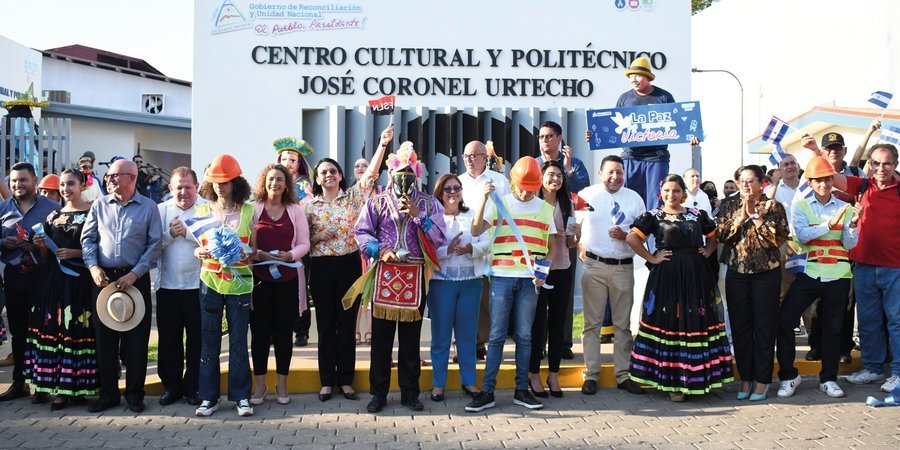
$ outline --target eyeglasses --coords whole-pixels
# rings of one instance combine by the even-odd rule
[[[479,157],[486,156],[486,153],[483,153],[479,154],[471,154],[463,155],[463,159],[464,159],[468,161],[472,161]]]
[[[110,180],[115,180],[121,177],[122,176],[127,176],[134,177],[138,176],[136,174],[128,173],[107,173],[104,177]]]
[[[451,194],[458,193],[462,191],[462,186],[457,185],[455,186],[446,186],[443,188],[443,192],[447,194]]]
[[[555,172],[545,172],[545,174],[544,175],[550,179],[564,179],[564,174]]]
[[[741,185],[750,185],[755,183],[759,180],[753,179],[741,179],[737,180],[737,183]]]
[[[334,168],[330,168],[332,169],[323,169],[319,171],[319,175],[323,176],[330,175],[334,175],[338,174],[338,170]]]

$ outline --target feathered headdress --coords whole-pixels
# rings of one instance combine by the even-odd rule
[[[416,153],[411,142],[407,141],[402,143],[396,152],[389,155],[387,161],[387,166],[391,172],[396,172],[408,167],[412,170],[417,178],[421,177],[423,170],[423,166],[419,161]]]

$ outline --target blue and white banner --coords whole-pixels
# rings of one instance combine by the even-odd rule
[[[593,133],[589,141],[589,149],[596,150],[613,148],[690,143],[693,138],[702,139],[703,133],[700,106],[698,101],[670,103],[630,107],[602,109],[589,109],[586,113],[588,130]]]
[[[801,180],[801,184],[799,185],[798,190],[804,199],[810,200],[809,199],[813,198],[814,194],[813,190],[805,180]]]
[[[808,253],[803,253],[794,255],[788,258],[784,265],[786,271],[792,274],[797,275],[804,272],[807,260]]]
[[[867,101],[881,108],[887,108],[892,98],[893,94],[888,92],[882,91],[876,91],[871,94],[871,98]]]
[[[900,145],[900,127],[889,126],[887,129],[882,129],[880,137],[880,140],[889,143],[896,145]]]

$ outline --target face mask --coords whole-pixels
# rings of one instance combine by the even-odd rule
[[[708,196],[710,199],[717,197],[717,192],[715,189],[711,189],[707,188],[709,189],[704,189],[704,191]]]
[[[415,177],[413,174],[405,173],[397,173],[392,176],[392,189],[395,195],[399,197],[405,194],[409,195],[412,194],[415,184]]]

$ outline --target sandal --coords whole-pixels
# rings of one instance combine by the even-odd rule
[[[365,334],[365,343],[367,344],[371,344],[372,340],[372,333],[367,331]]]
[[[265,396],[267,395],[267,384],[261,392],[257,389],[257,390],[251,397],[249,402],[253,405],[259,405],[263,404],[265,400]]]
[[[355,345],[357,345],[357,346],[361,344],[361,333],[357,332],[355,334]]]

